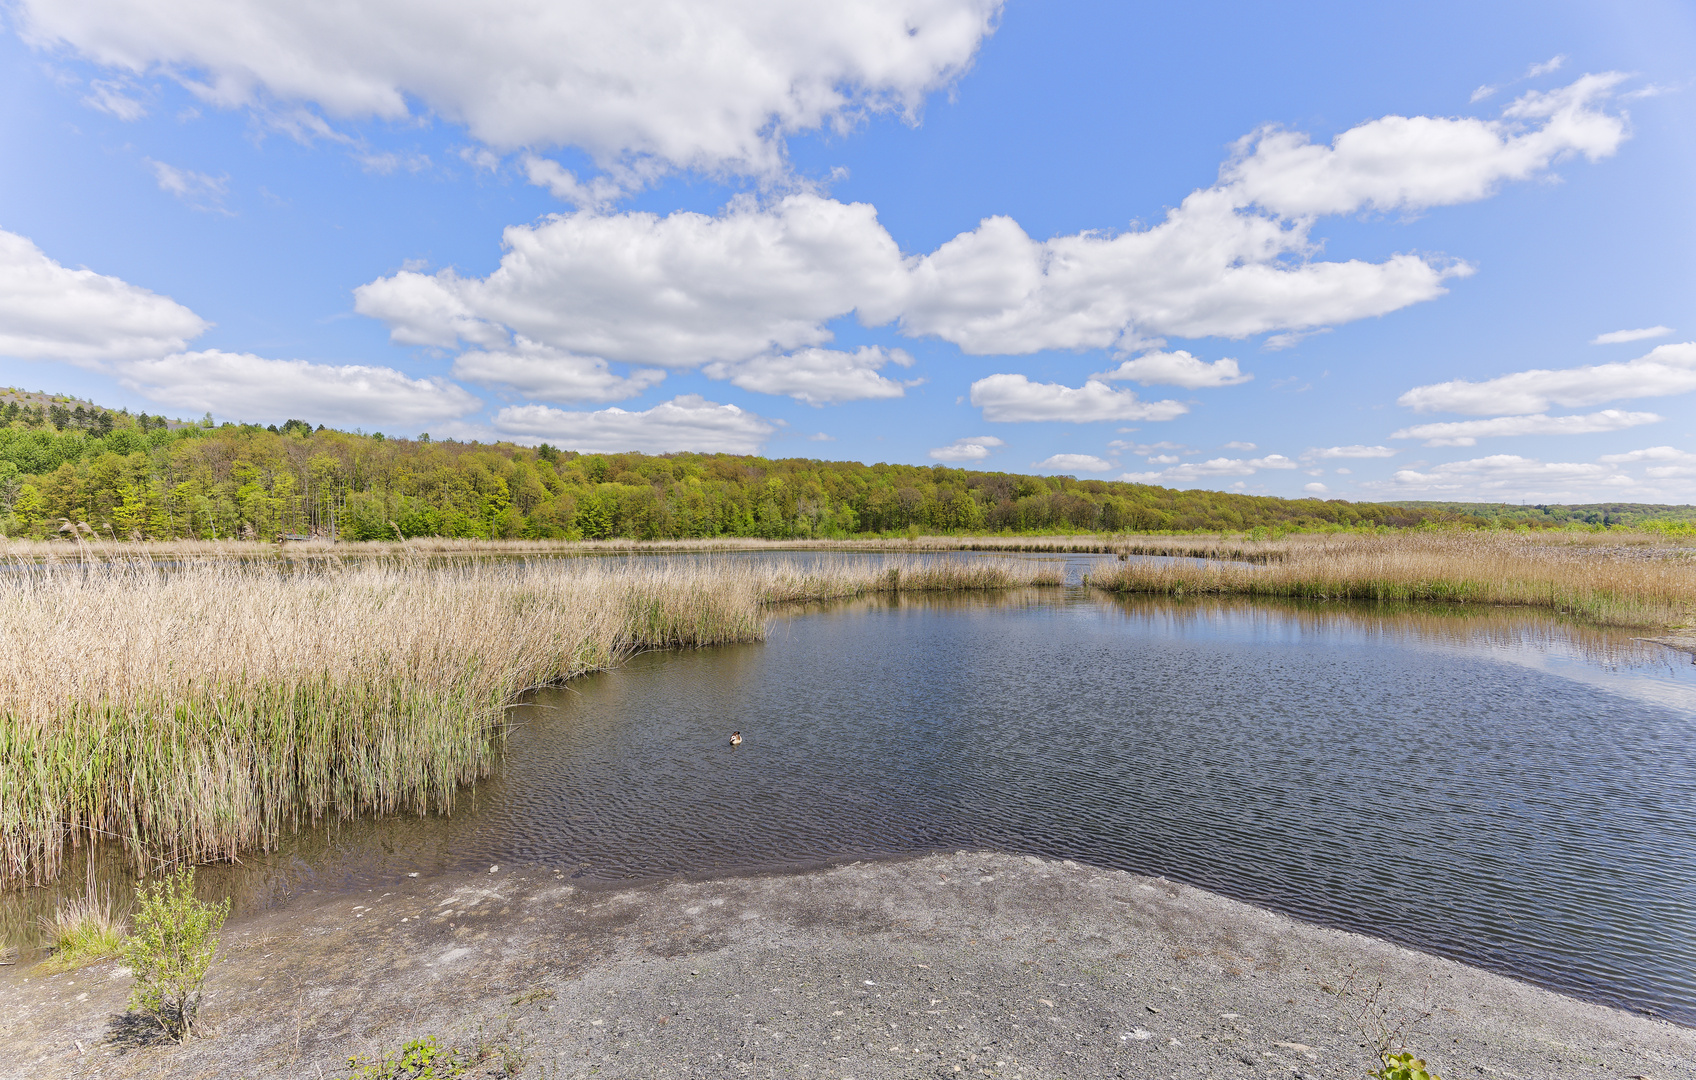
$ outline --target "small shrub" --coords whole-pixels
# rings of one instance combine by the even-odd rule
[[[465,1076],[466,1068],[462,1055],[457,1049],[440,1047],[435,1037],[410,1040],[399,1053],[385,1054],[379,1061],[362,1064],[360,1058],[349,1058],[349,1067],[355,1070],[347,1080],[452,1080]]]
[[[1355,1018],[1356,1026],[1369,1041],[1381,1067],[1366,1074],[1373,1080],[1442,1080],[1439,1076],[1428,1071],[1425,1061],[1417,1058],[1405,1048],[1417,1029],[1435,1014],[1429,982],[1424,988],[1423,999],[1415,1004],[1396,1005],[1382,975],[1366,985],[1359,971],[1351,969],[1339,996],[1359,999],[1360,1006]],[[1322,984],[1322,989],[1333,989]]]
[[[63,971],[103,958],[121,955],[123,950],[123,921],[109,893],[100,896],[91,891],[83,897],[60,905],[52,916],[41,919],[54,954],[42,964],[44,970]]]
[[[1428,1072],[1425,1061],[1416,1058],[1408,1051],[1394,1054],[1383,1054],[1381,1058],[1384,1067],[1369,1074],[1378,1080],[1442,1080],[1436,1074]]]
[[[184,868],[140,889],[132,934],[122,954],[136,978],[129,1005],[153,1018],[169,1037],[183,1043],[190,1037],[193,1020],[199,1005],[202,985],[218,947],[216,934],[229,913],[230,902],[227,898],[218,904],[205,904],[195,897],[192,867]]]

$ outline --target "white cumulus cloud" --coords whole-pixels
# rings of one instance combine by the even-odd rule
[[[450,269],[431,275],[405,270],[355,289],[356,311],[386,321],[396,342],[448,347],[460,339],[484,345],[502,341],[509,330],[558,349],[615,360],[687,368],[714,361],[737,362],[764,354],[826,344],[832,336],[823,323],[858,309],[867,322],[886,323],[897,314],[906,283],[901,253],[868,204],[845,204],[803,192],[763,207],[739,201],[718,217],[682,211],[665,217],[644,213],[562,215],[538,225],[509,227],[503,236],[506,252],[499,268],[485,278],[464,278]]]
[[[1135,381],[1142,385],[1168,385],[1193,389],[1237,385],[1251,380],[1253,375],[1240,373],[1237,359],[1225,358],[1210,363],[1202,360],[1183,350],[1153,351],[1122,362],[1116,369],[1096,375],[1098,379],[1118,381]]]
[[[1114,440],[1109,442],[1109,447],[1115,450],[1141,454],[1147,454],[1163,451],[1181,451],[1191,455],[1199,453],[1183,444],[1176,443],[1166,440],[1150,443],[1137,443],[1125,440]],[[1136,429],[1121,429],[1134,431]]]
[[[1222,477],[1246,477],[1263,470],[1284,470],[1298,468],[1297,462],[1282,455],[1274,454],[1255,459],[1217,458],[1199,462],[1181,463],[1160,471],[1123,474],[1119,479],[1129,482],[1162,485],[1192,482]]]
[[[1674,332],[1672,328],[1660,325],[1646,328],[1621,330],[1600,334],[1591,340],[1591,344],[1600,345],[1635,342],[1669,335]]]
[[[1499,499],[1536,497],[1543,502],[1595,494],[1599,490],[1616,490],[1633,487],[1637,481],[1607,463],[1546,462],[1521,456],[1503,454],[1441,464],[1423,470],[1407,469],[1394,472],[1389,488],[1402,494],[1420,494],[1459,498]]]
[[[1479,382],[1457,380],[1413,388],[1398,398],[1398,402],[1419,412],[1446,411],[1468,414],[1528,414],[1545,412],[1552,407],[1584,407],[1621,399],[1676,395],[1696,389],[1696,342],[1660,345],[1644,356],[1624,362],[1559,369],[1533,369]]]
[[[588,412],[562,410],[539,404],[502,408],[495,417],[495,427],[504,435],[528,441],[547,441],[568,449],[593,452],[637,451],[654,454],[682,451],[756,454],[776,428],[770,421],[734,406],[714,403],[698,395],[683,395],[644,411],[629,411],[615,407]]]
[[[1337,459],[1360,459],[1383,458],[1394,456],[1400,451],[1393,448],[1375,445],[1370,446],[1358,444],[1343,446],[1337,446],[1325,448],[1310,448],[1302,453],[1301,459],[1305,461]]]
[[[130,283],[86,269],[69,269],[49,258],[27,238],[0,229],[0,355],[33,360],[55,360],[90,365],[108,361],[156,356],[179,350],[211,325],[183,305]]]
[[[1609,409],[1590,414],[1555,417],[1546,414],[1500,417],[1491,419],[1417,425],[1394,432],[1390,438],[1426,440],[1423,445],[1431,447],[1463,447],[1475,445],[1478,438],[1529,435],[1569,435],[1613,431],[1660,421],[1662,417],[1653,413]]]
[[[1003,440],[993,436],[962,437],[947,446],[930,449],[929,456],[934,459],[945,462],[967,462],[983,460],[989,456],[993,449],[1004,446]]]
[[[1311,482],[1303,486],[1303,491],[1313,495],[1319,495],[1328,493],[1329,489],[1325,484],[1318,482]]]
[[[1599,461],[1611,464],[1635,464],[1652,463],[1644,470],[1646,476],[1655,479],[1685,478],[1696,477],[1696,453],[1692,453],[1669,446],[1659,446],[1624,453],[1602,456]]]
[[[1188,412],[1187,406],[1172,400],[1148,402],[1140,400],[1134,392],[1114,389],[1106,383],[1092,379],[1079,389],[1051,383],[1033,383],[1023,374],[996,374],[973,382],[969,398],[973,405],[982,408],[985,420],[996,422],[1059,421],[1077,423],[1104,421],[1149,421],[1168,420]]]
[[[1598,460],[1612,464],[1635,463],[1654,461],[1696,462],[1696,455],[1670,446],[1658,446],[1618,454],[1604,455]]]
[[[662,369],[636,368],[623,377],[614,373],[605,359],[578,355],[533,342],[520,335],[511,347],[464,352],[455,360],[452,371],[454,377],[489,386],[508,386],[536,399],[558,402],[611,402],[633,397],[660,383],[666,375]]]
[[[481,400],[442,378],[414,378],[391,368],[361,365],[330,365],[298,360],[274,360],[250,354],[207,350],[123,363],[116,367],[121,382],[152,400],[191,413],[209,411],[220,416],[243,419],[300,417],[331,424],[379,423],[407,427],[464,416],[481,408]]]
[[[1601,456],[1596,462],[1548,461],[1516,455],[1502,454],[1400,470],[1386,481],[1370,481],[1360,486],[1383,498],[1436,498],[1479,501],[1584,502],[1625,499],[1635,502],[1689,502],[1696,498],[1696,454],[1673,446],[1663,445]]]
[[[572,353],[687,368],[829,344],[831,320],[854,314],[867,327],[895,323],[907,336],[937,336],[976,356],[1109,347],[1130,352],[1162,336],[1237,338],[1263,332],[1306,332],[1394,311],[1442,295],[1447,280],[1473,272],[1465,262],[1429,255],[1398,253],[1383,260],[1320,261],[1313,231],[1316,216],[1372,208],[1408,210],[1486,197],[1506,180],[1540,177],[1565,155],[1604,156],[1624,137],[1624,119],[1604,106],[1615,77],[1587,76],[1565,89],[1519,99],[1499,121],[1388,118],[1342,133],[1330,147],[1314,146],[1287,132],[1258,132],[1223,169],[1221,183],[1193,192],[1157,223],[1120,232],[1089,231],[1037,241],[1010,217],[992,216],[926,254],[904,254],[867,204],[845,204],[808,192],[770,200],[737,199],[717,215],[579,212],[505,230],[502,265],[484,278],[402,271],[356,289],[356,310],[386,321],[397,342],[449,346],[459,341],[488,346],[513,333]],[[1245,378],[1231,361],[1189,364],[1165,358],[1129,370],[1222,385]],[[583,206],[610,198],[556,165],[532,165],[533,177]]]
[[[769,172],[782,167],[784,137],[795,132],[849,125],[866,112],[915,113],[926,93],[949,84],[965,71],[1000,10],[997,0],[631,0],[614,4],[585,0],[353,0],[283,4],[254,0],[21,0],[16,6],[22,35],[37,47],[68,46],[100,65],[135,75],[163,71],[217,107],[313,106],[334,117],[408,120],[420,109],[465,126],[473,138],[499,149],[576,145],[607,169],[647,161],[711,171]]]
[[[1034,464],[1030,467],[1038,471],[1067,473],[1096,472],[1109,471],[1114,466],[1108,461],[1094,455],[1059,453]]]
[[[617,200],[623,192],[623,186],[617,181],[605,176],[584,180],[554,161],[531,154],[524,157],[522,164],[529,182],[537,186],[546,188],[557,198],[576,207],[594,210],[603,209]],[[493,168],[488,162],[494,156],[485,150],[477,161],[480,168]]]
[[[904,333],[941,337],[971,354],[1021,354],[1050,349],[1129,347],[1148,336],[1239,337],[1262,332],[1346,322],[1387,313],[1443,294],[1443,280],[1472,272],[1466,264],[1402,254],[1380,263],[1307,261],[1312,251],[1307,226],[1244,212],[1242,202],[1228,189],[1212,188],[1192,193],[1157,226],[1114,234],[1089,232],[1037,241],[1008,216],[991,217],[918,260],[912,270],[912,289],[900,319]]]
[[[811,348],[784,355],[767,355],[736,363],[714,362],[702,369],[708,377],[727,380],[738,387],[755,392],[789,396],[815,406],[859,400],[902,398],[909,383],[893,380],[879,373],[889,362],[903,367],[912,366],[913,358],[902,349],[887,350],[877,346],[865,346],[853,352]]]
[[[1501,120],[1389,116],[1364,123],[1339,134],[1329,146],[1313,144],[1305,134],[1273,128],[1263,129],[1239,143],[1237,157],[1222,170],[1222,178],[1246,201],[1290,217],[1376,211],[1415,210],[1478,200],[1488,196],[1503,182],[1529,179],[1545,172],[1560,158],[1578,153],[1593,161],[1612,155],[1627,136],[1625,117],[1600,107],[1625,76],[1610,73],[1585,75],[1563,89],[1525,94],[1504,110]]]

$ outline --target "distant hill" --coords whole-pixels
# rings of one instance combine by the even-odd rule
[[[640,539],[731,536],[791,538],[974,532],[1252,532],[1440,524],[1624,524],[1657,516],[1696,520],[1696,507],[1617,506],[1536,508],[1491,504],[1290,499],[1059,476],[1036,476],[960,468],[709,454],[584,454],[568,449],[363,435],[291,419],[279,426],[185,421],[112,410],[75,397],[0,389],[0,534],[38,537],[84,535],[152,539],[329,535],[353,540],[413,536]]]
[[[1506,525],[1556,526],[1577,524],[1635,526],[1649,522],[1696,523],[1696,505],[1680,504],[1648,504],[1617,502],[1582,504],[1522,504],[1419,501],[1399,501],[1385,504],[1418,512],[1429,511],[1464,515]]]
[[[126,409],[110,410],[71,395],[52,394],[42,391],[30,391],[14,387],[0,388],[0,422],[8,426],[41,427],[51,426],[60,432],[69,428],[87,430],[99,429],[103,433],[132,424],[150,430],[155,427],[178,429],[193,426],[190,422],[142,413],[132,417]]]

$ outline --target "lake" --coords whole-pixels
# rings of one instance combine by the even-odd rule
[[[301,890],[377,885],[408,874],[526,863],[560,867],[581,886],[801,866],[852,858],[978,847],[1064,858],[1177,879],[1323,923],[1363,931],[1603,1002],[1696,1024],[1696,669],[1682,652],[1528,613],[1235,601],[1114,600],[1075,586],[986,595],[881,598],[780,613],[765,644],[639,655],[621,668],[533,694],[518,708],[503,764],[444,816],[357,821],[299,834],[281,850],[201,873],[251,910]]]

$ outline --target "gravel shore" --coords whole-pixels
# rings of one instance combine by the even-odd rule
[[[46,977],[21,964],[0,970],[0,1077],[342,1077],[353,1055],[369,1060],[426,1035],[480,1059],[467,1076],[899,1078],[1290,1077],[1361,1078],[1372,1061],[1355,1019],[1372,984],[1385,984],[1377,1011],[1392,1026],[1429,1011],[1408,1040],[1444,1077],[1644,1077],[1661,1080],[1696,1077],[1696,1031],[1584,1002],[1372,938],[1308,925],[1198,889],[1124,873],[1012,855],[959,853],[738,878],[662,883],[620,891],[575,889],[557,873],[536,867],[420,880],[354,894],[314,894],[225,927],[223,955],[208,982],[204,1037],[179,1048],[121,1020],[129,979],[112,962]]]

